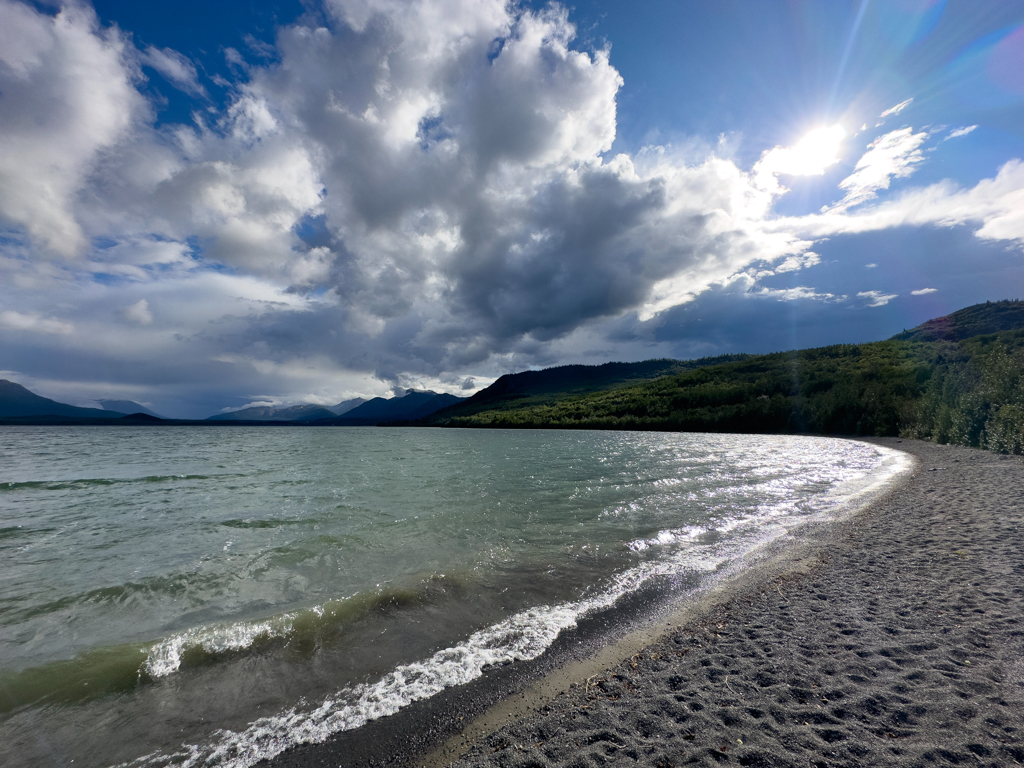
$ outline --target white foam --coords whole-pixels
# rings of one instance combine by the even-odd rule
[[[680,543],[684,541],[692,541],[708,531],[705,527],[689,526],[678,529],[660,531],[657,536],[645,539],[638,539],[628,543],[628,548],[635,552],[642,552],[656,546],[665,546]]]
[[[311,711],[295,707],[279,715],[257,719],[243,732],[219,731],[210,746],[184,745],[181,751],[173,755],[157,753],[140,758],[129,765],[144,766],[179,765],[188,768],[215,766],[219,768],[247,768],[298,744],[323,742],[335,733],[355,729],[371,721],[394,713],[414,702],[428,698],[451,686],[467,683],[481,676],[488,666],[534,659],[548,649],[561,632],[574,626],[586,614],[609,607],[621,596],[635,590],[654,576],[678,573],[683,565],[692,571],[713,571],[727,558],[709,555],[698,557],[679,557],[643,564],[619,574],[608,589],[588,599],[554,606],[539,606],[516,614],[501,622],[474,633],[466,640],[437,652],[427,659],[398,667],[376,683],[360,685],[337,692]]]
[[[273,621],[243,622],[228,625],[196,628],[167,638],[151,647],[141,669],[154,680],[175,673],[180,668],[184,654],[190,649],[200,649],[211,654],[240,651],[250,647],[260,639],[286,636],[292,627],[291,616],[285,615]]]

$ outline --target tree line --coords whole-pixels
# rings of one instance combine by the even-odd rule
[[[468,415],[443,415],[433,423],[461,427],[613,429],[753,433],[797,433],[898,436],[983,448],[1005,453],[1024,454],[1024,330],[1010,330],[957,341],[892,340],[863,344],[833,346],[750,357],[744,360],[696,369],[627,387],[566,397],[552,404],[486,410]]]

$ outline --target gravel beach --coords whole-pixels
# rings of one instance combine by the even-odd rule
[[[810,564],[720,590],[680,625],[667,628],[661,639],[587,679],[561,680],[568,689],[550,696],[527,693],[518,710],[526,716],[484,736],[471,729],[417,764],[469,766],[590,768],[603,765],[684,766],[918,766],[951,765],[1007,766],[1024,763],[1024,468],[1020,459],[967,449],[892,439],[876,442],[912,453],[921,462],[915,473],[889,496],[822,538]]]

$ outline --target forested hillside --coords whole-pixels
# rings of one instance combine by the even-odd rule
[[[443,419],[470,416],[484,411],[521,409],[533,406],[554,404],[570,397],[626,387],[699,368],[748,359],[750,355],[734,354],[691,360],[654,359],[633,363],[611,362],[600,365],[568,365],[503,375],[492,384],[459,404],[445,409]]]
[[[629,386],[561,398],[552,403],[531,405],[503,402],[501,406],[464,415],[448,408],[433,415],[429,423],[447,426],[523,428],[585,428],[728,432],[772,432],[865,435],[902,435],[1014,453],[1024,453],[1024,329],[1024,302],[999,302],[967,308],[886,341],[754,356],[735,362],[709,366]],[[964,338],[965,329],[983,332]],[[1018,330],[1002,330],[1016,323]]]

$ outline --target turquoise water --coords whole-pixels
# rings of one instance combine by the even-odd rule
[[[908,466],[901,454],[856,442],[800,437],[541,431],[534,432],[335,428],[219,428],[15,427],[0,430],[0,764],[37,765],[248,765],[301,741],[318,741],[483,674],[493,664],[536,657],[580,617],[603,611],[654,579],[674,579],[685,594],[756,546],[803,522],[836,514]]]

